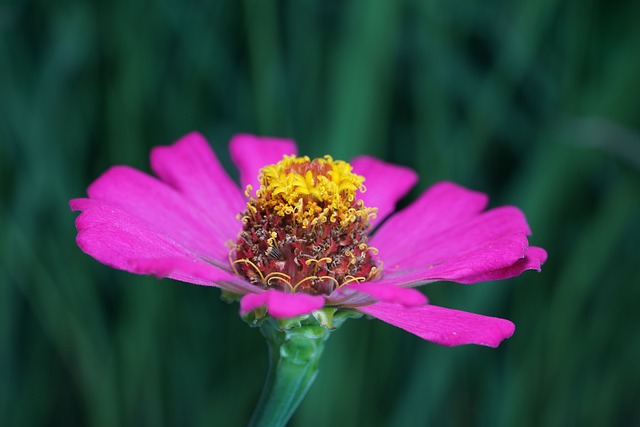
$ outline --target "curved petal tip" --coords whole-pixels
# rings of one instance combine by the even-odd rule
[[[454,346],[468,344],[475,344],[496,347],[505,339],[511,337],[515,330],[515,325],[509,320],[429,305],[417,307],[406,307],[396,304],[378,303],[373,305],[357,308],[360,312],[372,316],[416,335],[426,340],[445,346]]]

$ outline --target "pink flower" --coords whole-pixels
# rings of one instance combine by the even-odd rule
[[[530,231],[522,211],[509,206],[486,210],[487,196],[448,182],[438,183],[429,188],[409,207],[391,216],[397,202],[418,180],[413,170],[364,156],[351,161],[354,173],[365,178],[367,191],[359,195],[363,203],[349,202],[356,214],[349,217],[325,218],[324,232],[342,223],[345,230],[362,231],[369,221],[373,227],[379,226],[375,233],[340,249],[342,255],[303,262],[296,258],[300,271],[291,271],[292,261],[285,272],[289,238],[283,230],[258,238],[252,230],[259,230],[250,205],[258,193],[262,167],[280,162],[284,156],[296,154],[295,142],[288,140],[237,134],[230,143],[231,157],[239,169],[242,188],[251,185],[245,194],[225,172],[204,138],[199,133],[190,133],[172,146],[156,147],[151,154],[151,166],[158,179],[126,166],[114,166],[88,187],[88,197],[70,200],[71,209],[82,211],[76,220],[78,244],[82,250],[104,264],[134,273],[167,277],[195,284],[215,286],[241,296],[240,306],[242,315],[261,307],[276,319],[305,315],[326,306],[352,309],[387,322],[427,340],[449,346],[471,343],[494,346],[512,335],[515,327],[510,321],[431,305],[415,286],[442,280],[469,284],[481,281],[509,278],[531,268],[539,271],[547,256],[543,249],[529,246],[527,238]],[[265,203],[275,206],[274,198],[286,188],[293,188],[297,195],[308,193],[304,183],[286,181],[284,176],[273,172],[276,191],[261,190]],[[361,181],[339,181],[335,167],[350,169],[349,165],[331,160],[335,171],[324,174],[343,189],[361,185]],[[301,176],[312,182],[319,181],[316,171],[325,161],[319,159],[312,174],[302,171]],[[349,276],[345,269],[356,266],[362,274]],[[312,250],[305,246],[296,253],[304,255]],[[300,221],[308,220],[296,206]],[[260,247],[268,249],[265,254],[254,254]],[[366,207],[378,207],[376,216]],[[306,276],[292,281],[302,271]]]

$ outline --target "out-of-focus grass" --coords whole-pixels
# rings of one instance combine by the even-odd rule
[[[329,342],[318,380],[290,424],[294,426],[354,425],[527,426],[640,426],[637,398],[640,394],[640,342],[638,335],[640,288],[637,243],[640,239],[640,179],[638,149],[640,121],[640,34],[635,23],[640,3],[628,1],[611,8],[605,1],[544,1],[464,3],[406,1],[388,2],[255,1],[134,3],[32,0],[0,4],[0,259],[0,426],[115,425],[245,425],[259,393],[266,369],[266,349],[258,332],[247,327],[237,316],[237,307],[220,302],[217,290],[112,271],[83,254],[74,243],[75,230],[67,199],[83,195],[87,185],[110,165],[125,163],[149,171],[147,155],[151,146],[169,143],[194,128],[204,132],[233,175],[225,143],[235,131],[294,137],[309,155],[331,154],[340,159],[367,152],[417,169],[421,177],[417,191],[437,180],[450,179],[492,195],[492,205],[515,204],[524,209],[534,232],[532,242],[548,249],[550,256],[542,274],[529,273],[505,282],[474,285],[434,284],[426,289],[432,303],[514,319],[517,333],[496,350],[479,347],[441,348],[377,321],[349,321]]]

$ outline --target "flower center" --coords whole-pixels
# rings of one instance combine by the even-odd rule
[[[245,193],[248,197],[247,208],[242,214],[243,228],[230,254],[230,260],[236,274],[261,287],[280,289],[287,292],[304,292],[314,294],[329,294],[337,287],[355,281],[363,281],[376,277],[381,271],[374,258],[378,250],[367,245],[368,235],[371,228],[370,219],[375,217],[377,209],[365,207],[363,201],[356,198],[356,193],[365,191],[364,177],[354,174],[351,165],[343,161],[335,161],[329,156],[312,160],[307,157],[285,156],[280,162],[263,168],[259,175],[260,187],[253,198],[250,194],[252,189],[249,185]]]

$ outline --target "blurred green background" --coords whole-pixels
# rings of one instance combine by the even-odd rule
[[[450,2],[442,1],[159,1],[1,0],[0,5],[0,426],[241,426],[247,423],[267,373],[266,346],[258,331],[247,327],[237,315],[238,307],[221,302],[218,290],[114,271],[82,253],[75,244],[74,214],[69,211],[68,199],[84,195],[87,185],[112,164],[127,164],[149,172],[148,155],[152,146],[169,144],[192,129],[203,132],[233,175],[226,144],[233,133],[246,132],[295,138],[303,153],[347,159],[366,152],[418,170],[420,182],[405,204],[436,180],[449,179],[491,195],[491,205],[516,204],[525,211],[534,232],[530,242],[548,249],[550,257],[541,274],[529,272],[507,281],[470,286],[442,283],[423,288],[434,304],[513,319],[517,333],[497,349],[474,346],[442,348],[378,321],[349,321],[328,343],[319,378],[289,425],[295,426],[640,426],[640,281],[638,245],[640,241],[640,1],[607,2],[603,0]]]

